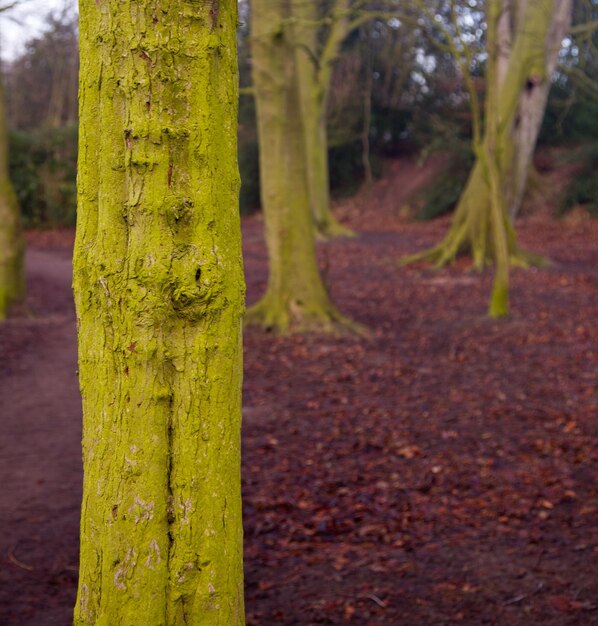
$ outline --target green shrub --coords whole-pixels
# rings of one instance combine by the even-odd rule
[[[12,131],[10,135],[10,173],[20,205],[24,223],[28,227],[40,227],[73,226],[76,221],[76,172],[77,150],[77,127],[73,125],[65,128],[28,131]],[[239,133],[239,166],[242,182],[240,196],[240,208],[242,213],[248,213],[259,208],[260,201],[259,190],[259,164],[257,140],[253,132]]]
[[[350,196],[356,192],[364,179],[363,153],[361,139],[346,144],[334,146],[328,150],[330,186],[332,196],[337,198]],[[377,153],[370,152],[370,162],[374,179],[381,175],[381,162]]]
[[[390,158],[409,155],[421,148],[419,142],[420,136],[415,133],[413,121],[414,116],[412,111],[400,108],[396,109],[378,106],[373,102],[370,138],[371,150],[372,154]]]
[[[239,201],[241,214],[248,214],[260,208],[259,152],[258,146],[255,103],[254,97],[245,94],[239,100],[238,123],[238,161],[241,180],[240,196]]]
[[[557,213],[563,215],[575,206],[582,205],[592,217],[598,217],[598,144],[594,144],[584,149],[582,168],[572,180],[567,187],[562,201]]]
[[[75,124],[67,127],[56,129],[42,129],[28,132],[22,131],[11,132],[9,149],[10,159],[10,173],[20,205],[25,226],[73,226],[76,218],[76,171],[77,149],[77,128]]]
[[[239,201],[241,214],[248,214],[259,209],[260,205],[259,155],[257,138],[249,134],[245,134],[240,132],[238,144],[238,159],[241,181],[240,196]]]
[[[35,158],[34,142],[29,134],[14,131],[10,134],[9,143],[9,168],[11,177],[22,213],[25,224],[29,226],[41,222],[44,210],[43,204],[38,201],[43,194],[42,183]]]
[[[423,221],[433,219],[452,212],[456,205],[462,193],[474,163],[474,156],[467,142],[457,142],[450,151],[446,167],[434,178],[434,184],[427,186],[421,193],[418,199],[421,207],[417,214],[417,219]]]
[[[539,137],[539,143],[548,145],[576,144],[590,140],[598,140],[598,101],[594,98],[580,97],[571,101],[572,94],[556,84],[551,91]]]

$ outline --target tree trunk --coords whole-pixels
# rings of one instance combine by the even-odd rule
[[[510,218],[514,219],[519,212],[521,207],[539,133],[544,116],[551,86],[551,77],[554,72],[563,40],[570,26],[572,13],[572,0],[560,0],[555,3],[549,30],[545,39],[545,71],[540,80],[529,80],[520,98],[517,121],[514,130],[514,153],[515,157],[512,163],[512,174],[509,178],[511,182],[508,198]]]
[[[333,214],[331,209],[328,150],[326,102],[327,98],[321,93],[321,89],[310,80],[305,78],[305,73],[308,68],[303,67],[306,63],[304,59],[298,62],[299,88],[306,156],[306,164],[311,208],[317,235],[323,238],[331,238],[343,236],[353,236],[353,232],[338,221]]]
[[[509,258],[511,264],[523,266],[542,261],[539,257],[525,253],[518,248],[507,208],[513,195],[511,186],[514,182],[513,163],[517,162],[515,134],[521,98],[529,88],[529,84],[536,82],[549,83],[550,77],[546,63],[546,44],[551,28],[552,11],[554,0],[540,0],[529,4],[524,15],[518,15],[516,30],[511,41],[505,41],[499,14],[496,25],[497,35],[494,54],[489,50],[489,62],[493,58],[497,68],[489,72],[486,85],[487,91],[485,118],[485,136],[480,139],[480,146],[474,147],[477,159],[457,206],[449,232],[438,246],[405,259],[405,264],[427,258],[439,266],[452,262],[460,252],[472,253],[474,267],[479,269],[496,262],[496,233],[492,231],[499,222],[492,217],[496,199],[492,198],[492,184],[488,176],[489,168],[480,162],[480,153],[496,163],[499,179],[497,189],[502,197],[499,203],[505,207],[502,222],[506,231]],[[510,46],[508,65],[504,66],[504,54],[506,46]]]
[[[63,122],[64,105],[67,97],[68,79],[68,58],[62,49],[53,61],[53,70],[51,74],[50,91],[46,121],[46,126],[53,129],[60,128]]]
[[[270,266],[268,285],[265,296],[247,312],[247,323],[256,323],[283,333],[288,331],[331,330],[344,323],[344,319],[331,303],[319,272],[315,251],[314,228],[307,181],[306,158],[299,99],[295,50],[292,28],[287,24],[290,13],[288,4],[261,0],[254,0],[251,13],[253,76],[255,91],[260,152],[260,178]]]
[[[81,60],[78,219],[74,261],[74,284],[79,336],[79,368],[83,407],[84,490],[81,523],[81,561],[74,623],[113,626],[243,625],[242,541],[240,479],[241,320],[244,294],[238,211],[236,35],[237,0],[186,3],[174,0],[139,2],[131,0],[80,1]]]
[[[373,79],[372,54],[369,48],[369,36],[362,33],[361,39],[366,43],[363,47],[365,56],[365,75],[363,95],[364,104],[363,111],[363,123],[361,136],[362,150],[362,161],[366,185],[370,187],[373,183],[373,175],[370,154],[370,138],[372,114],[372,101]]]
[[[17,198],[10,180],[8,162],[8,132],[5,108],[5,101],[2,77],[0,75],[0,320],[5,318],[11,306],[23,300],[25,293],[24,262],[24,242],[22,233],[21,218]]]
[[[504,17],[504,4],[502,0],[487,0],[487,33],[488,57],[487,63],[485,117],[486,124],[484,141],[478,150],[478,159],[481,164],[486,188],[489,193],[489,216],[488,223],[491,231],[495,269],[493,285],[488,314],[493,317],[502,317],[509,313],[509,256],[510,252],[505,199],[503,191],[504,183],[500,161],[501,156],[498,142],[502,120],[500,103],[501,97],[500,88],[508,84],[508,72],[501,84],[499,81],[501,48],[500,43],[500,27]]]
[[[317,24],[321,17],[318,3],[301,0],[292,0],[291,5],[292,15],[295,20],[294,35],[298,88],[305,146],[305,153],[310,203],[317,234],[324,238],[353,235],[352,231],[338,222],[331,211],[327,129],[327,106],[333,63],[339,53],[341,41],[331,49],[325,48],[331,58],[325,57],[319,53]],[[328,34],[329,38],[336,35],[336,30],[331,30]],[[338,18],[346,23],[348,17]]]

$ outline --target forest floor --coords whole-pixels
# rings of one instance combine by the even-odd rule
[[[245,332],[243,471],[247,624],[251,626],[331,624],[406,626],[458,625],[547,626],[598,626],[598,324],[598,222],[583,219],[558,221],[541,214],[518,222],[521,243],[550,257],[553,264],[545,269],[512,272],[512,316],[498,322],[485,316],[491,276],[468,272],[465,262],[434,272],[424,267],[399,268],[395,258],[436,242],[448,226],[446,219],[428,223],[406,222],[401,216],[401,189],[422,175],[410,169],[339,205],[340,216],[361,234],[355,238],[319,244],[320,261],[333,298],[343,312],[372,329],[369,337],[277,336],[252,328]],[[4,626],[68,626],[76,590],[81,467],[80,454],[80,405],[76,376],[76,334],[70,286],[72,231],[28,233],[28,316],[13,317],[0,327],[0,623]],[[248,299],[253,302],[266,287],[267,269],[260,217],[243,220]]]

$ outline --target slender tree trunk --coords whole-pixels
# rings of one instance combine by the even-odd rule
[[[355,233],[340,223],[333,214],[331,208],[328,151],[326,97],[319,86],[305,77],[305,61],[298,62],[299,90],[305,147],[307,172],[310,204],[317,235],[323,238],[330,238],[344,236],[351,236]]]
[[[321,18],[319,4],[302,0],[291,0],[292,15],[295,19],[294,35],[298,88],[305,146],[305,153],[310,203],[317,234],[325,238],[340,236],[352,236],[352,231],[338,222],[331,211],[327,129],[327,108],[332,70],[332,65],[339,53],[342,39],[332,47],[326,46],[327,57],[320,53],[318,41],[318,22]],[[340,23],[328,33],[330,44],[332,36],[338,38],[337,30],[346,28],[347,17],[339,18]],[[339,4],[344,4],[346,0],[340,0]]]
[[[24,241],[22,233],[21,218],[16,195],[10,180],[8,162],[8,132],[5,108],[5,100],[2,77],[0,75],[0,320],[4,319],[10,307],[24,299],[25,291],[24,264]]]
[[[78,76],[78,53],[71,56],[69,54],[68,67],[68,80],[66,98],[66,124],[68,125],[76,123],[78,114],[77,88]],[[77,48],[74,49],[78,52]]]
[[[184,3],[177,0],[81,0],[80,5],[81,61],[78,220],[74,262],[74,284],[79,336],[79,368],[83,407],[84,488],[81,523],[81,563],[74,623],[118,626],[243,625],[242,539],[239,460],[240,440],[241,329],[243,286],[238,207],[239,181],[236,160],[236,0]]]
[[[500,104],[499,81],[501,47],[499,42],[501,22],[505,16],[503,2],[499,0],[487,0],[487,35],[488,57],[487,63],[485,120],[486,124],[484,141],[477,154],[481,164],[490,202],[488,222],[492,236],[495,270],[492,292],[489,307],[489,315],[493,317],[502,317],[509,313],[509,242],[506,223],[507,219],[504,191],[505,180],[502,174],[498,141],[502,121]],[[503,86],[507,84],[508,68],[507,75],[502,82]]]
[[[373,80],[372,55],[369,49],[369,43],[367,34],[362,36],[362,40],[366,43],[364,47],[366,60],[365,61],[365,75],[363,95],[364,102],[363,117],[363,124],[361,136],[362,144],[362,161],[366,185],[371,186],[373,183],[373,176],[370,155],[370,138],[372,111],[372,98]]]
[[[319,272],[315,252],[314,231],[307,180],[305,148],[298,88],[295,48],[292,29],[287,23],[290,15],[288,3],[265,0],[254,0],[251,13],[253,76],[255,90],[260,151],[260,176],[270,267],[267,291],[263,299],[248,311],[247,321],[275,329],[280,332],[315,330],[332,330],[345,320],[331,303]]]
[[[65,101],[67,96],[68,82],[68,58],[62,49],[53,62],[53,66],[52,78],[50,82],[50,94],[46,122],[46,126],[50,128],[60,128],[62,124]]]

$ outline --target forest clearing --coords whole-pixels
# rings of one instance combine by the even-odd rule
[[[247,624],[263,624],[452,625],[598,625],[598,423],[596,419],[598,223],[589,219],[559,221],[542,214],[519,220],[518,231],[527,248],[547,254],[554,264],[541,270],[513,272],[512,317],[493,321],[482,314],[491,276],[468,271],[462,264],[435,271],[420,267],[399,268],[395,258],[434,243],[446,228],[446,220],[418,224],[401,219],[399,190],[414,181],[414,166],[399,162],[374,188],[340,204],[338,213],[360,236],[319,244],[319,262],[336,303],[372,331],[369,337],[319,335],[276,337],[253,327],[246,332],[243,421],[243,479]],[[28,317],[13,317],[0,327],[1,368],[0,391],[3,418],[1,466],[2,494],[0,621],[5,626],[63,626],[70,622],[76,589],[81,478],[80,443],[81,408],[76,376],[76,338],[71,283],[72,230],[28,233]],[[249,303],[263,291],[268,271],[260,216],[244,219],[244,254]]]
[[[460,626],[598,626],[598,0],[11,0],[0,5],[0,482],[0,626]]]

